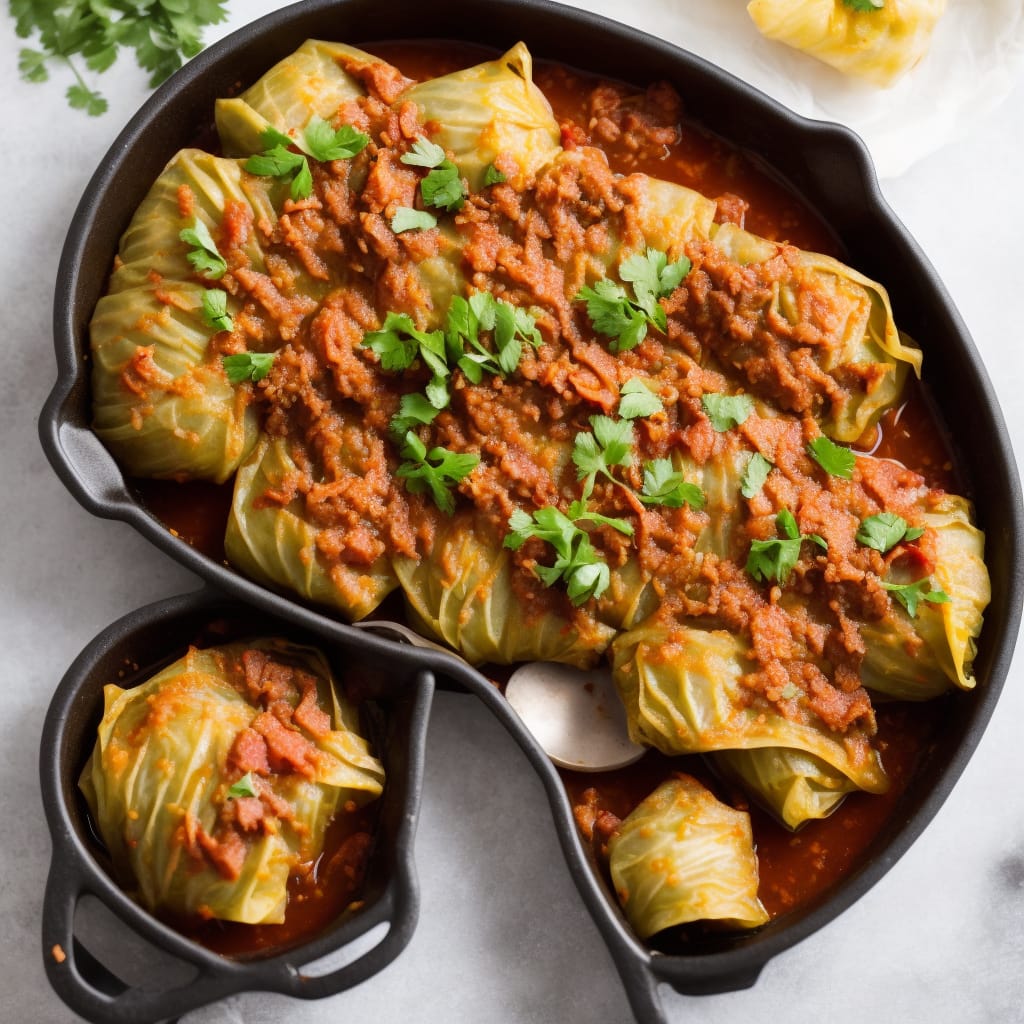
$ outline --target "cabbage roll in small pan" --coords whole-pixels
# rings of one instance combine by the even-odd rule
[[[762,34],[808,54],[847,74],[864,79],[877,86],[888,87],[914,67],[927,52],[933,32],[946,7],[946,0],[753,0],[748,5],[748,12]]]
[[[297,865],[314,861],[323,848],[325,827],[342,805],[356,806],[381,794],[384,770],[354,728],[354,712],[339,699],[326,659],[318,651],[279,640],[260,640],[204,650],[194,649],[146,682],[126,691],[113,684],[106,686],[104,713],[94,751],[79,782],[117,871],[146,908],[254,924],[284,921],[289,875]]]

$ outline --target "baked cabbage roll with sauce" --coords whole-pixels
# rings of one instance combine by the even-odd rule
[[[415,102],[423,121],[431,125],[430,140],[446,150],[474,193],[483,187],[487,168],[503,153],[519,167],[519,174],[510,179],[519,188],[562,150],[560,129],[546,98],[532,81],[532,57],[523,43],[518,43],[499,58],[443,76],[421,82],[402,93],[399,102]]]
[[[725,779],[734,782],[789,829],[795,830],[809,820],[824,818],[836,810],[848,793],[856,791],[857,787],[846,775],[821,759],[803,751],[778,747],[762,747],[744,750],[722,750],[708,755],[714,767]]]
[[[225,538],[225,555],[234,568],[253,580],[292,592],[304,599],[339,610],[352,621],[364,618],[399,584],[388,557],[374,553],[383,549],[370,522],[355,528],[362,542],[357,546],[341,531],[321,530],[310,513],[306,495],[297,490],[303,474],[290,453],[288,439],[264,436],[248,461],[238,470]],[[348,486],[372,493],[377,475],[388,472],[386,466],[363,476],[359,459],[361,448],[356,429],[349,424],[343,435],[351,441],[342,448],[350,461]]]
[[[457,650],[470,663],[508,664],[520,661],[551,661],[587,668],[594,665],[613,637],[615,631],[580,609],[573,610],[566,597],[553,593],[543,595],[544,599],[528,603],[519,599],[511,552],[468,514],[458,513],[436,529],[430,549],[418,560],[399,556],[392,562],[405,596],[412,624],[429,636],[436,637]]]
[[[762,34],[821,60],[843,73],[867,80],[876,86],[889,87],[916,65],[928,50],[933,32],[946,7],[946,0],[879,0],[874,4],[855,5],[845,0],[751,0],[746,9]]]
[[[367,94],[359,81],[344,69],[346,60],[373,63],[379,60],[366,52],[341,43],[307,40],[296,51],[280,62],[236,98],[217,99],[215,109],[216,127],[226,156],[246,157],[261,152],[266,148],[261,136],[268,125],[285,134],[301,131],[314,115],[332,123],[342,103]]]
[[[616,894],[633,929],[643,939],[671,927],[696,921],[713,921],[734,929],[751,929],[768,922],[769,916],[758,898],[758,869],[749,815],[718,801],[711,792],[690,776],[681,775],[660,785],[623,822],[608,843],[610,873]]]
[[[360,805],[381,794],[384,776],[381,765],[355,730],[356,714],[338,695],[329,665],[319,651],[278,639],[264,639],[190,652],[142,684],[126,690],[112,684],[104,690],[105,706],[94,750],[79,783],[119,876],[146,908],[254,924],[275,924],[284,920],[289,875],[298,865],[312,863],[321,854],[327,823],[348,804]]]
[[[864,623],[860,626],[866,649],[861,675],[865,686],[890,698],[905,700],[925,700],[939,695],[951,687],[974,689],[973,662],[986,608],[991,598],[990,580],[984,561],[984,534],[972,522],[970,502],[961,497],[943,494],[920,514],[920,524],[928,529],[922,543],[933,537],[934,565],[929,586],[942,591],[950,600],[940,603],[919,600],[913,618],[905,607],[893,598],[891,615],[880,621]],[[920,568],[904,568],[898,560],[890,571],[889,582],[900,584],[915,583],[920,577]]]
[[[725,630],[709,630],[669,624],[657,613],[640,625],[619,635],[612,645],[613,675],[626,711],[630,738],[636,743],[654,747],[668,755],[767,747],[788,747],[814,755],[848,777],[858,788],[877,793],[886,792],[889,781],[863,727],[854,722],[842,733],[830,730],[816,715],[802,708],[798,694],[790,717],[743,686],[740,677],[754,670],[745,642]]]

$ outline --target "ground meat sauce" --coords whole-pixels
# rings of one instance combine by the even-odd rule
[[[456,373],[451,381],[451,405],[419,432],[426,445],[479,455],[479,467],[456,486],[456,508],[500,543],[513,510],[567,505],[580,494],[571,447],[594,413],[614,414],[622,384],[640,376],[664,399],[665,411],[635,422],[635,459],[621,477],[639,492],[642,463],[682,449],[698,466],[743,450],[763,453],[778,470],[738,518],[729,558],[693,554],[708,514],[688,507],[643,506],[623,488],[598,482],[590,508],[632,521],[635,537],[596,525],[590,539],[611,567],[634,557],[655,583],[663,615],[748,639],[753,669],[743,680],[752,706],[769,706],[793,720],[820,720],[863,756],[883,746],[893,787],[887,797],[852,796],[835,816],[792,836],[754,808],[764,904],[775,915],[823,891],[867,844],[909,777],[936,714],[906,716],[896,707],[877,713],[858,678],[865,647],[854,620],[887,620],[893,601],[879,583],[892,559],[911,559],[927,574],[934,558],[928,536],[884,554],[852,542],[859,520],[886,509],[914,521],[951,481],[952,463],[918,386],[856,446],[863,452],[851,481],[826,474],[807,453],[807,443],[821,433],[814,418],[874,386],[869,366],[834,366],[845,311],[836,295],[805,293],[800,326],[763,314],[773,288],[803,250],[836,253],[835,239],[793,196],[741,155],[686,122],[680,96],[660,83],[643,92],[553,66],[539,66],[535,76],[559,119],[566,160],[522,189],[505,181],[473,194],[449,220],[461,239],[461,271],[470,290],[487,291],[533,313],[544,343],[525,349],[516,374],[473,384]],[[298,472],[258,501],[282,507],[299,498],[319,533],[315,551],[330,566],[369,566],[384,553],[420,557],[449,520],[426,494],[411,493],[396,474],[400,458],[387,429],[404,393],[423,390],[430,372],[387,373],[362,341],[391,312],[442,319],[416,268],[452,245],[441,228],[395,234],[389,224],[396,207],[414,207],[422,173],[399,159],[429,129],[413,105],[388,106],[408,83],[470,64],[479,56],[473,48],[416,44],[377,47],[394,64],[353,66],[370,96],[344,103],[337,118],[370,135],[370,145],[354,159],[312,165],[314,191],[308,199],[287,202],[277,223],[258,222],[229,207],[217,239],[230,267],[221,284],[246,305],[217,351],[278,350],[272,370],[250,393],[268,435],[286,437]],[[627,250],[643,249],[635,202],[646,173],[718,197],[716,218],[780,242],[772,259],[742,268],[709,242],[687,244],[692,271],[664,304],[668,326],[628,352],[612,353],[572,297],[587,281],[588,266],[616,239]],[[581,829],[600,851],[622,816],[672,770],[708,775],[686,760],[651,755],[636,769],[609,777],[566,777]],[[824,538],[827,551],[806,544],[787,589],[756,583],[742,566],[751,541],[776,537],[775,516],[784,508],[795,511],[800,532]],[[143,497],[181,536],[222,558],[210,520],[222,526],[226,500],[218,489],[191,484],[194,500],[174,502],[165,484],[144,484]],[[545,587],[532,569],[551,560],[545,544],[533,538],[514,553],[515,587],[524,609],[556,611],[586,636],[598,628],[593,601],[575,608],[560,586]],[[287,749],[272,699],[239,745],[239,762],[303,772],[306,753]],[[762,406],[736,429],[715,432],[701,403],[703,394],[740,389],[790,415]],[[243,247],[254,233],[268,254],[264,272],[250,267]],[[128,386],[150,375],[144,349],[126,372]],[[225,828],[259,827],[255,804]],[[799,703],[787,695],[794,679],[809,697]],[[714,789],[737,804],[744,799],[711,780]]]

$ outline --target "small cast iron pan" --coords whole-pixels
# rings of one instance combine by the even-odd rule
[[[173,1018],[199,1006],[243,990],[266,990],[306,999],[332,995],[366,980],[388,965],[406,946],[416,926],[419,901],[412,847],[421,797],[426,730],[435,686],[434,676],[397,644],[383,650],[331,641],[208,590],[157,602],[125,616],[96,637],[77,658],[58,687],[45,720],[40,763],[42,794],[54,848],[43,910],[43,957],[51,984],[68,1005],[83,1017],[99,1024],[146,1024]],[[277,953],[234,959],[214,953],[164,924],[128,897],[108,874],[109,859],[89,823],[77,780],[95,743],[105,684],[136,685],[185,653],[189,645],[207,646],[257,636],[278,636],[319,647],[333,664],[338,682],[353,681],[362,697],[364,726],[387,775],[377,811],[377,828],[358,910],[345,910],[335,922],[306,942]],[[161,951],[196,968],[191,979],[177,987],[156,989],[123,983],[76,938],[76,907],[85,894],[94,895],[138,935]],[[355,950],[342,966],[322,972],[304,967],[355,944],[383,922],[387,933],[366,952]]]
[[[247,85],[310,37],[360,44],[387,39],[454,39],[505,48],[522,38],[535,55],[641,85],[666,79],[681,93],[689,116],[766,165],[828,223],[845,248],[844,260],[888,288],[899,324],[925,348],[925,379],[938,407],[970,411],[958,419],[955,443],[980,526],[986,533],[993,594],[975,664],[978,690],[954,695],[948,727],[936,740],[883,830],[855,870],[819,901],[757,930],[689,955],[657,955],[635,939],[577,835],[563,785],[550,763],[495,689],[479,674],[442,654],[419,652],[420,662],[483,698],[520,744],[545,786],[563,851],[577,886],[611,949],[638,1021],[664,1021],[656,989],[661,980],[688,994],[719,992],[751,986],[766,962],[838,916],[886,873],[934,817],[980,740],[1008,670],[1024,595],[1023,520],[1019,477],[997,400],[965,326],[929,262],[885,203],[863,144],[845,128],[801,118],[730,75],[671,44],[588,13],[540,0],[488,0],[485,19],[479,0],[307,0],[258,21],[203,52],[155,94],[123,131],[90,183],[73,220],[58,276],[54,327],[59,377],[40,419],[40,435],[51,463],[71,492],[92,514],[127,521],[162,550],[223,590],[324,636],[337,636],[353,648],[386,650],[386,644],[243,579],[171,535],[145,507],[89,428],[88,323],[130,216],[168,159],[210,121],[214,100]]]

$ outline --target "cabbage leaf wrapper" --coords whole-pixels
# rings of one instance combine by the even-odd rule
[[[758,896],[758,869],[749,815],[718,801],[711,792],[690,776],[681,775],[660,785],[624,821],[609,842],[609,863],[614,889],[631,925],[642,939],[670,927],[695,921],[716,921],[736,929],[756,928],[770,919]]]
[[[382,793],[383,768],[354,729],[355,713],[337,694],[328,663],[319,651],[282,640],[262,639],[203,650],[194,649],[146,682],[127,691],[111,683],[104,689],[105,707],[94,750],[79,782],[117,873],[145,907],[253,924],[283,922],[289,874],[296,865],[312,861],[322,852],[325,828],[337,810],[350,801],[360,805]]]
[[[808,54],[844,73],[862,78],[879,87],[890,87],[927,53],[935,26],[945,10],[947,0],[888,0],[879,8],[856,11],[842,0],[751,0],[746,9],[762,34]]]
[[[236,98],[217,99],[215,109],[216,126],[225,153],[230,156],[247,157],[263,151],[266,147],[260,136],[268,125],[285,134],[300,132],[315,115],[332,124],[341,104],[367,94],[359,81],[344,69],[345,62],[374,63],[379,59],[361,50],[341,43],[307,40],[294,52],[273,67]]]
[[[626,711],[630,738],[636,743],[652,746],[669,755],[767,747],[789,747],[816,756],[851,780],[858,788],[877,793],[885,792],[889,784],[880,760],[860,726],[853,724],[843,733],[833,732],[811,712],[789,719],[767,702],[751,702],[752,693],[742,685],[741,676],[753,670],[744,641],[724,630],[711,630],[665,624],[657,613],[637,627],[619,635],[612,645],[613,675]]]
[[[788,828],[794,831],[809,820],[827,817],[838,808],[847,794],[857,790],[857,786],[844,774],[814,755],[798,750],[776,747],[762,747],[753,749],[718,751],[709,756],[715,768],[723,777],[740,785],[742,789]]]
[[[352,621],[367,616],[399,584],[388,557],[381,555],[366,563],[365,559],[346,561],[344,550],[339,557],[333,557],[333,534],[317,525],[308,513],[302,495],[297,493],[284,503],[266,499],[267,493],[286,494],[301,474],[285,438],[263,436],[247,463],[238,470],[225,538],[225,555],[235,568],[251,579],[296,593],[304,599],[339,610]],[[371,485],[360,468],[358,430],[345,430],[352,443],[342,447],[341,456],[349,460],[348,469],[356,486]],[[387,473],[386,465],[377,471]]]
[[[512,553],[464,512],[439,527],[429,551],[418,560],[399,556],[393,562],[407,602],[411,623],[427,635],[436,637],[458,650],[469,663],[509,664],[520,661],[554,661],[585,668],[593,666],[614,637],[614,629],[595,620],[580,609],[571,614],[567,598],[565,615],[548,607],[534,610],[517,595]]]
[[[794,262],[774,285],[760,312],[760,325],[747,325],[771,331],[773,321],[783,321],[793,326],[809,320],[814,323],[815,307],[825,302],[832,312],[821,328],[832,344],[813,347],[812,356],[819,370],[834,377],[839,385],[852,378],[849,395],[831,402],[830,407],[814,412],[822,432],[836,440],[852,443],[877,423],[882,414],[899,400],[907,372],[911,367],[919,376],[923,354],[896,326],[887,291],[879,284],[829,256],[799,250]],[[711,242],[732,262],[744,267],[770,262],[779,252],[779,246],[728,223],[713,228]],[[758,391],[758,349],[749,345],[746,336],[722,339],[716,346],[716,357],[724,364],[746,375],[753,391]],[[865,383],[856,378],[863,373]]]
[[[202,295],[217,282],[200,283],[187,259],[189,245],[178,237],[181,230],[198,219],[217,239],[222,218],[229,203],[249,210],[254,219],[277,216],[265,184],[244,174],[238,162],[215,157],[198,150],[182,150],[170,161],[136,212],[120,244],[119,263],[111,278],[110,290],[98,303],[90,325],[94,430],[126,471],[136,476],[226,481],[249,453],[256,441],[258,423],[243,391],[231,385],[209,343],[216,330],[203,321]],[[264,260],[259,244],[251,237],[242,250],[254,268],[263,268]],[[191,196],[192,216],[183,217],[178,203],[182,188]],[[226,301],[229,314],[238,313],[239,301],[228,293]]]
[[[990,578],[984,562],[984,533],[973,525],[971,504],[962,497],[944,494],[920,513],[920,525],[929,527],[927,536],[934,536],[935,563],[931,577],[935,586],[951,598],[947,603],[919,602],[916,617],[911,618],[902,606],[893,601],[893,614],[880,622],[870,622],[859,625],[867,648],[861,672],[864,686],[892,698],[904,700],[927,700],[955,687],[967,690],[974,688],[973,664],[985,610],[991,598]],[[917,576],[904,578],[896,565],[890,577],[897,583],[913,582]]]

